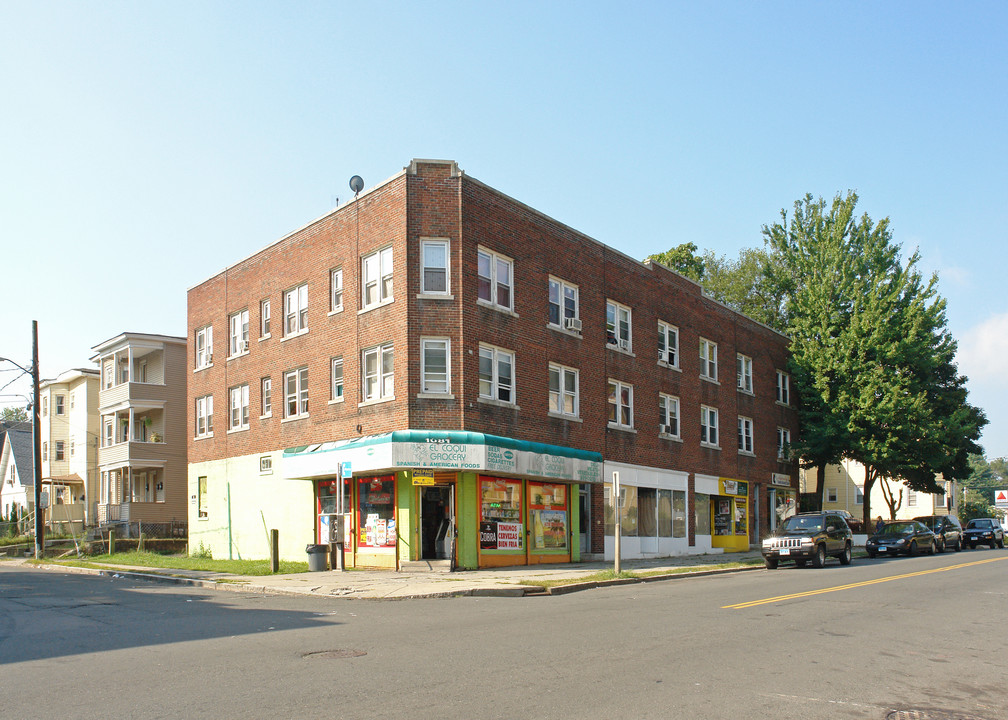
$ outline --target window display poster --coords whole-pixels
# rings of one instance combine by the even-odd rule
[[[567,514],[565,510],[532,510],[533,526],[533,548],[541,550],[567,549]]]
[[[377,548],[394,547],[396,543],[396,533],[395,510],[393,502],[394,490],[394,478],[390,476],[376,478],[361,478],[358,485],[358,546]]]
[[[521,531],[522,527],[520,523],[509,523],[499,522],[497,525],[497,549],[502,550],[522,550],[522,540]]]
[[[736,535],[747,535],[747,508],[746,499],[739,497],[735,499],[735,516],[734,531]]]

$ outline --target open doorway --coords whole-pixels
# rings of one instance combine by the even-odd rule
[[[427,560],[442,559],[450,559],[454,549],[454,502],[452,485],[435,485],[420,487],[421,525],[421,559]]]

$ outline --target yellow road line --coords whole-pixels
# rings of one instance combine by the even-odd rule
[[[744,609],[766,604],[812,596],[827,593],[863,587],[886,582],[963,568],[1008,559],[1004,557],[998,557],[940,568],[880,578],[872,580],[792,594],[779,596],[731,605],[722,606],[722,609]]]

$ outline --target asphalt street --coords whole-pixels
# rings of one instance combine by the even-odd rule
[[[1008,718],[1003,619],[1008,593],[1008,550],[980,550],[955,554],[855,562],[852,566],[761,571],[595,589],[561,596],[516,598],[479,597],[378,601],[224,592],[0,565],[0,715],[6,718],[107,717],[259,718],[264,717],[556,718],[585,717],[669,718],[887,718],[898,710],[913,718]]]

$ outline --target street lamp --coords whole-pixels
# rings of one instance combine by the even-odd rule
[[[25,374],[31,376],[33,384],[33,402],[31,403],[33,432],[34,497],[35,513],[34,525],[35,533],[35,559],[40,559],[43,554],[44,546],[41,507],[41,442],[40,397],[38,362],[38,323],[32,320],[33,352],[32,365],[30,371],[9,358],[0,358],[2,360],[11,363]]]

